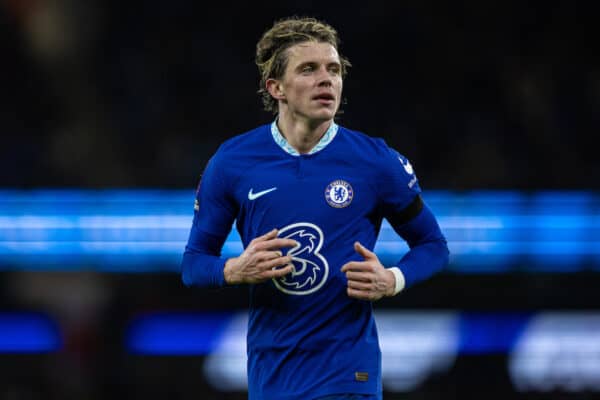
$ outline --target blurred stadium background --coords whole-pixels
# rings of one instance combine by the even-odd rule
[[[244,343],[247,294],[243,289],[205,290],[184,288],[179,279],[178,265],[192,218],[194,190],[205,162],[223,140],[270,119],[256,94],[258,75],[253,60],[255,42],[274,19],[294,14],[315,16],[333,24],[342,33],[342,51],[355,64],[345,84],[346,102],[340,124],[381,137],[409,158],[449,240],[452,256],[449,268],[431,280],[375,305],[383,354],[385,399],[490,398],[592,399],[600,396],[600,171],[595,137],[600,130],[600,67],[597,61],[599,28],[594,13],[582,2],[548,2],[536,5],[524,2],[339,2],[231,2],[75,0],[5,0],[0,3],[0,133],[0,399],[95,399],[118,398],[171,399],[245,399]],[[385,225],[377,246],[384,261],[405,250]],[[232,232],[223,253],[233,254],[240,249],[239,238]]]

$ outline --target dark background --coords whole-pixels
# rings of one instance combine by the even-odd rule
[[[145,1],[7,0],[0,2],[0,188],[195,188],[204,164],[223,140],[272,120],[257,95],[259,75],[253,61],[256,42],[274,20],[291,15],[314,16],[332,24],[342,36],[341,52],[354,63],[343,89],[347,100],[339,124],[382,138],[412,161],[426,195],[428,190],[516,189],[530,192],[549,189],[599,191],[600,168],[594,143],[600,128],[600,68],[597,61],[599,29],[593,5],[582,2],[443,2],[425,1],[399,2],[245,2]],[[131,316],[149,310],[239,310],[247,307],[245,291],[216,292],[185,289],[176,274],[102,274],[84,269],[80,272],[1,271],[0,303],[5,310],[43,310],[55,316],[67,333],[65,348],[55,355],[1,355],[0,397],[8,399],[93,398],[199,399],[222,398],[203,383],[198,360],[192,357],[169,358],[133,356],[122,352],[122,329]],[[475,311],[593,310],[600,307],[598,273],[582,272],[570,274],[455,275],[444,273],[396,298],[380,302],[377,307],[400,309],[452,309]],[[389,398],[515,398],[505,370],[505,354],[460,358],[451,375],[436,378],[416,392]],[[555,397],[593,398],[593,393],[557,393]]]
[[[246,2],[138,1],[5,0],[0,15],[2,70],[0,99],[3,139],[0,184],[19,187],[53,186],[86,187],[193,187],[206,161],[222,140],[272,120],[257,96],[259,74],[253,62],[256,42],[275,19],[294,14],[316,16],[336,26],[343,40],[341,50],[354,64],[345,83],[346,111],[339,123],[381,138],[410,158],[425,189],[508,188],[512,189],[599,188],[600,170],[595,158],[594,133],[599,131],[600,71],[597,61],[599,28],[593,11],[582,2],[546,2],[543,6],[519,2],[404,2],[400,4],[377,2]]]

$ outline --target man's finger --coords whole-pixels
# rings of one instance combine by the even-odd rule
[[[275,227],[274,229],[259,237],[255,238],[255,240],[259,241],[263,241],[271,239],[277,236],[278,232],[278,231]]]
[[[273,238],[268,240],[260,242],[256,246],[257,251],[264,250],[278,250],[284,248],[294,247],[298,245],[298,242],[292,239],[277,238]]]
[[[362,272],[350,271],[345,274],[349,282],[350,281],[373,282],[373,275],[367,272]]]
[[[356,252],[366,259],[366,260],[377,259],[376,255],[365,247],[360,243],[358,241],[354,243],[354,248]]]
[[[353,261],[346,263],[341,269],[342,272],[346,273],[350,271],[370,271],[371,269],[368,263],[367,263],[363,261]]]
[[[287,265],[286,267],[278,269],[270,269],[263,272],[262,275],[265,279],[279,278],[284,276],[292,272],[293,268],[293,266],[291,265]]]
[[[372,288],[372,284],[370,283],[359,281],[349,280],[348,283],[348,288],[365,291],[366,290],[371,290]]]
[[[290,264],[292,260],[290,256],[286,256],[284,257],[280,257],[262,262],[261,263],[257,265],[257,268],[264,270],[270,270],[274,268]]]
[[[370,292],[366,291],[353,289],[351,288],[347,288],[347,292],[348,296],[354,298],[362,300],[370,300],[371,298]]]
[[[277,228],[272,230],[264,234],[253,239],[250,243],[248,247],[254,247],[263,242],[274,238],[277,237],[278,232]]]
[[[263,251],[257,254],[257,259],[262,261],[266,261],[282,257],[283,253],[279,250],[275,250],[277,251]]]

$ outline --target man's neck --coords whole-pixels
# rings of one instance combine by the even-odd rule
[[[315,147],[332,123],[332,120],[326,120],[321,122],[313,123],[304,119],[300,119],[279,114],[277,121],[277,127],[289,144],[301,154],[307,154]]]

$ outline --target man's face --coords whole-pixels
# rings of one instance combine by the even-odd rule
[[[280,82],[284,97],[283,102],[287,104],[290,112],[299,117],[304,117],[315,122],[330,120],[334,118],[340,104],[343,83],[341,73],[340,59],[337,50],[329,43],[313,42],[308,41],[291,46],[288,50],[288,63],[283,77]]]

